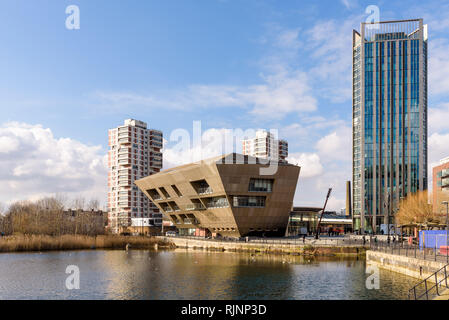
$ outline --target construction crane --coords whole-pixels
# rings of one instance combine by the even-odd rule
[[[322,218],[325,211],[325,210],[327,203],[332,191],[332,188],[329,188],[324,205],[323,209],[322,209],[320,218],[318,222],[316,230],[315,239],[318,239],[319,237],[319,230]]]

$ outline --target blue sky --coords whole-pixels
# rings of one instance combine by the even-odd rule
[[[303,166],[295,201],[299,205],[321,205],[328,186],[336,188],[330,205],[334,210],[343,207],[344,182],[351,178],[351,31],[367,18],[366,7],[373,4],[379,7],[381,20],[423,18],[429,26],[429,155],[431,164],[448,154],[449,128],[446,123],[449,116],[449,62],[448,51],[449,5],[444,1],[359,1],[227,0],[103,1],[69,0],[48,1],[3,0],[0,4],[0,38],[2,42],[0,57],[0,157],[2,188],[0,202],[58,193],[73,197],[78,195],[104,197],[105,171],[102,160],[107,150],[107,129],[120,125],[126,117],[139,119],[164,132],[167,140],[174,129],[181,128],[192,131],[192,121],[201,120],[203,131],[209,130],[262,128],[279,130],[279,135],[289,141],[291,161]],[[80,30],[69,30],[65,28],[66,6],[76,4],[80,10]],[[189,161],[189,154],[170,150],[173,144],[168,143],[166,156],[167,166]],[[204,156],[219,152],[219,147],[212,142]],[[29,153],[18,152],[28,147]],[[56,164],[60,171],[50,169]]]

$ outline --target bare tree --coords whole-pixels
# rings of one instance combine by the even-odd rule
[[[42,234],[51,235],[74,234],[80,234],[91,235],[104,234],[105,218],[105,213],[100,211],[69,210],[65,211],[64,206],[60,199],[52,197],[47,197],[34,202],[26,201],[21,201],[13,203],[9,208],[4,215],[0,215],[0,231],[6,234],[18,233],[25,234]],[[90,205],[93,209],[96,205],[95,200]],[[78,205],[82,203],[83,198],[77,200]]]
[[[84,210],[86,206],[86,202],[85,198],[84,198],[80,196],[80,197],[75,198],[72,202],[72,208],[75,209]]]
[[[90,211],[95,210],[95,211],[99,209],[99,200],[97,199],[91,199],[87,204],[87,205],[86,209]]]
[[[409,225],[424,226],[432,224],[437,224],[441,222],[441,215],[434,212],[432,204],[429,203],[428,195],[427,191],[420,191],[415,193],[408,195],[405,199],[401,200],[398,212],[396,216],[396,221],[401,225]]]

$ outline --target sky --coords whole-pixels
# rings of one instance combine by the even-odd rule
[[[16,200],[33,200],[41,197],[55,195],[68,199],[80,197],[97,199],[104,205],[107,191],[107,129],[123,124],[124,119],[133,118],[147,122],[150,127],[164,132],[164,168],[191,162],[194,157],[208,158],[224,152],[221,140],[213,138],[228,132],[264,128],[278,130],[278,136],[289,141],[289,161],[302,167],[294,201],[295,205],[322,206],[328,187],[334,188],[328,207],[338,211],[345,206],[345,181],[351,180],[351,87],[352,33],[371,14],[365,10],[371,5],[379,6],[380,20],[423,18],[429,29],[429,168],[449,153],[449,4],[445,1],[368,1],[346,0],[335,1],[251,0],[136,0],[132,1],[106,0],[0,0],[0,11],[0,202],[5,206]],[[185,130],[193,137],[193,126],[198,120],[201,126],[202,149],[177,149],[176,132]],[[71,5],[79,6],[79,29],[66,29],[66,8]],[[240,141],[235,141],[235,152],[241,151]]]

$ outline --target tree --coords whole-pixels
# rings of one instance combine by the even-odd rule
[[[446,205],[441,202],[448,201],[449,201],[449,190],[437,189],[437,190],[433,192],[436,192],[436,203],[433,203],[434,209],[435,212],[445,217],[446,215],[446,209],[447,211]]]
[[[78,210],[84,210],[86,206],[86,202],[85,198],[81,197],[76,197],[72,202],[72,208]]]
[[[428,226],[434,224],[441,224],[441,215],[433,210],[433,206],[429,202],[428,194],[427,191],[418,191],[418,192],[410,194],[404,199],[400,201],[399,210],[396,216],[396,220],[399,225],[414,225],[422,227]]]
[[[87,210],[91,211],[93,210],[95,211],[99,209],[99,201],[96,199],[91,199],[87,204]]]

